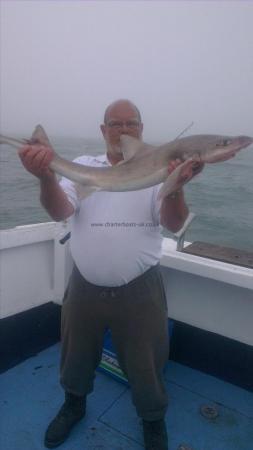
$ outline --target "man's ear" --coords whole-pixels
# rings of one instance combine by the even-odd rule
[[[104,138],[105,138],[106,130],[106,128],[104,124],[101,124],[100,127],[100,129],[102,133]]]

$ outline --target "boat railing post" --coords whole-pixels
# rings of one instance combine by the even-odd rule
[[[177,242],[176,250],[178,251],[182,251],[184,247],[185,235],[186,231],[190,225],[193,220],[196,216],[194,213],[190,212],[182,228],[176,233],[174,233],[174,236]]]

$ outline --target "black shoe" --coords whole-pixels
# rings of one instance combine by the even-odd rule
[[[46,431],[44,445],[48,448],[54,448],[60,445],[65,441],[74,425],[78,422],[84,417],[86,410],[86,397],[78,397],[69,393],[65,393],[65,401],[58,413],[51,423],[49,425]]]
[[[165,421],[162,418],[161,420],[153,421],[147,421],[143,420],[143,432],[144,436],[145,450],[168,450],[168,439]]]

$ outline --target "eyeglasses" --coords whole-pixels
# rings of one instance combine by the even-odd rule
[[[113,121],[109,121],[106,125],[110,128],[117,130],[123,128],[125,124],[125,126],[130,129],[136,129],[140,126],[140,122],[136,120],[122,121],[117,121],[111,120]]]

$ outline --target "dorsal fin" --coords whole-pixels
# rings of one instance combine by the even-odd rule
[[[139,153],[148,148],[152,149],[156,147],[154,147],[141,141],[138,139],[128,135],[121,135],[120,140],[121,146],[121,150],[123,154],[124,158],[124,161],[130,160],[132,158],[138,153]]]
[[[44,129],[41,125],[37,125],[31,137],[30,142],[36,144],[36,143],[49,146],[52,147],[52,146],[46,133]]]

